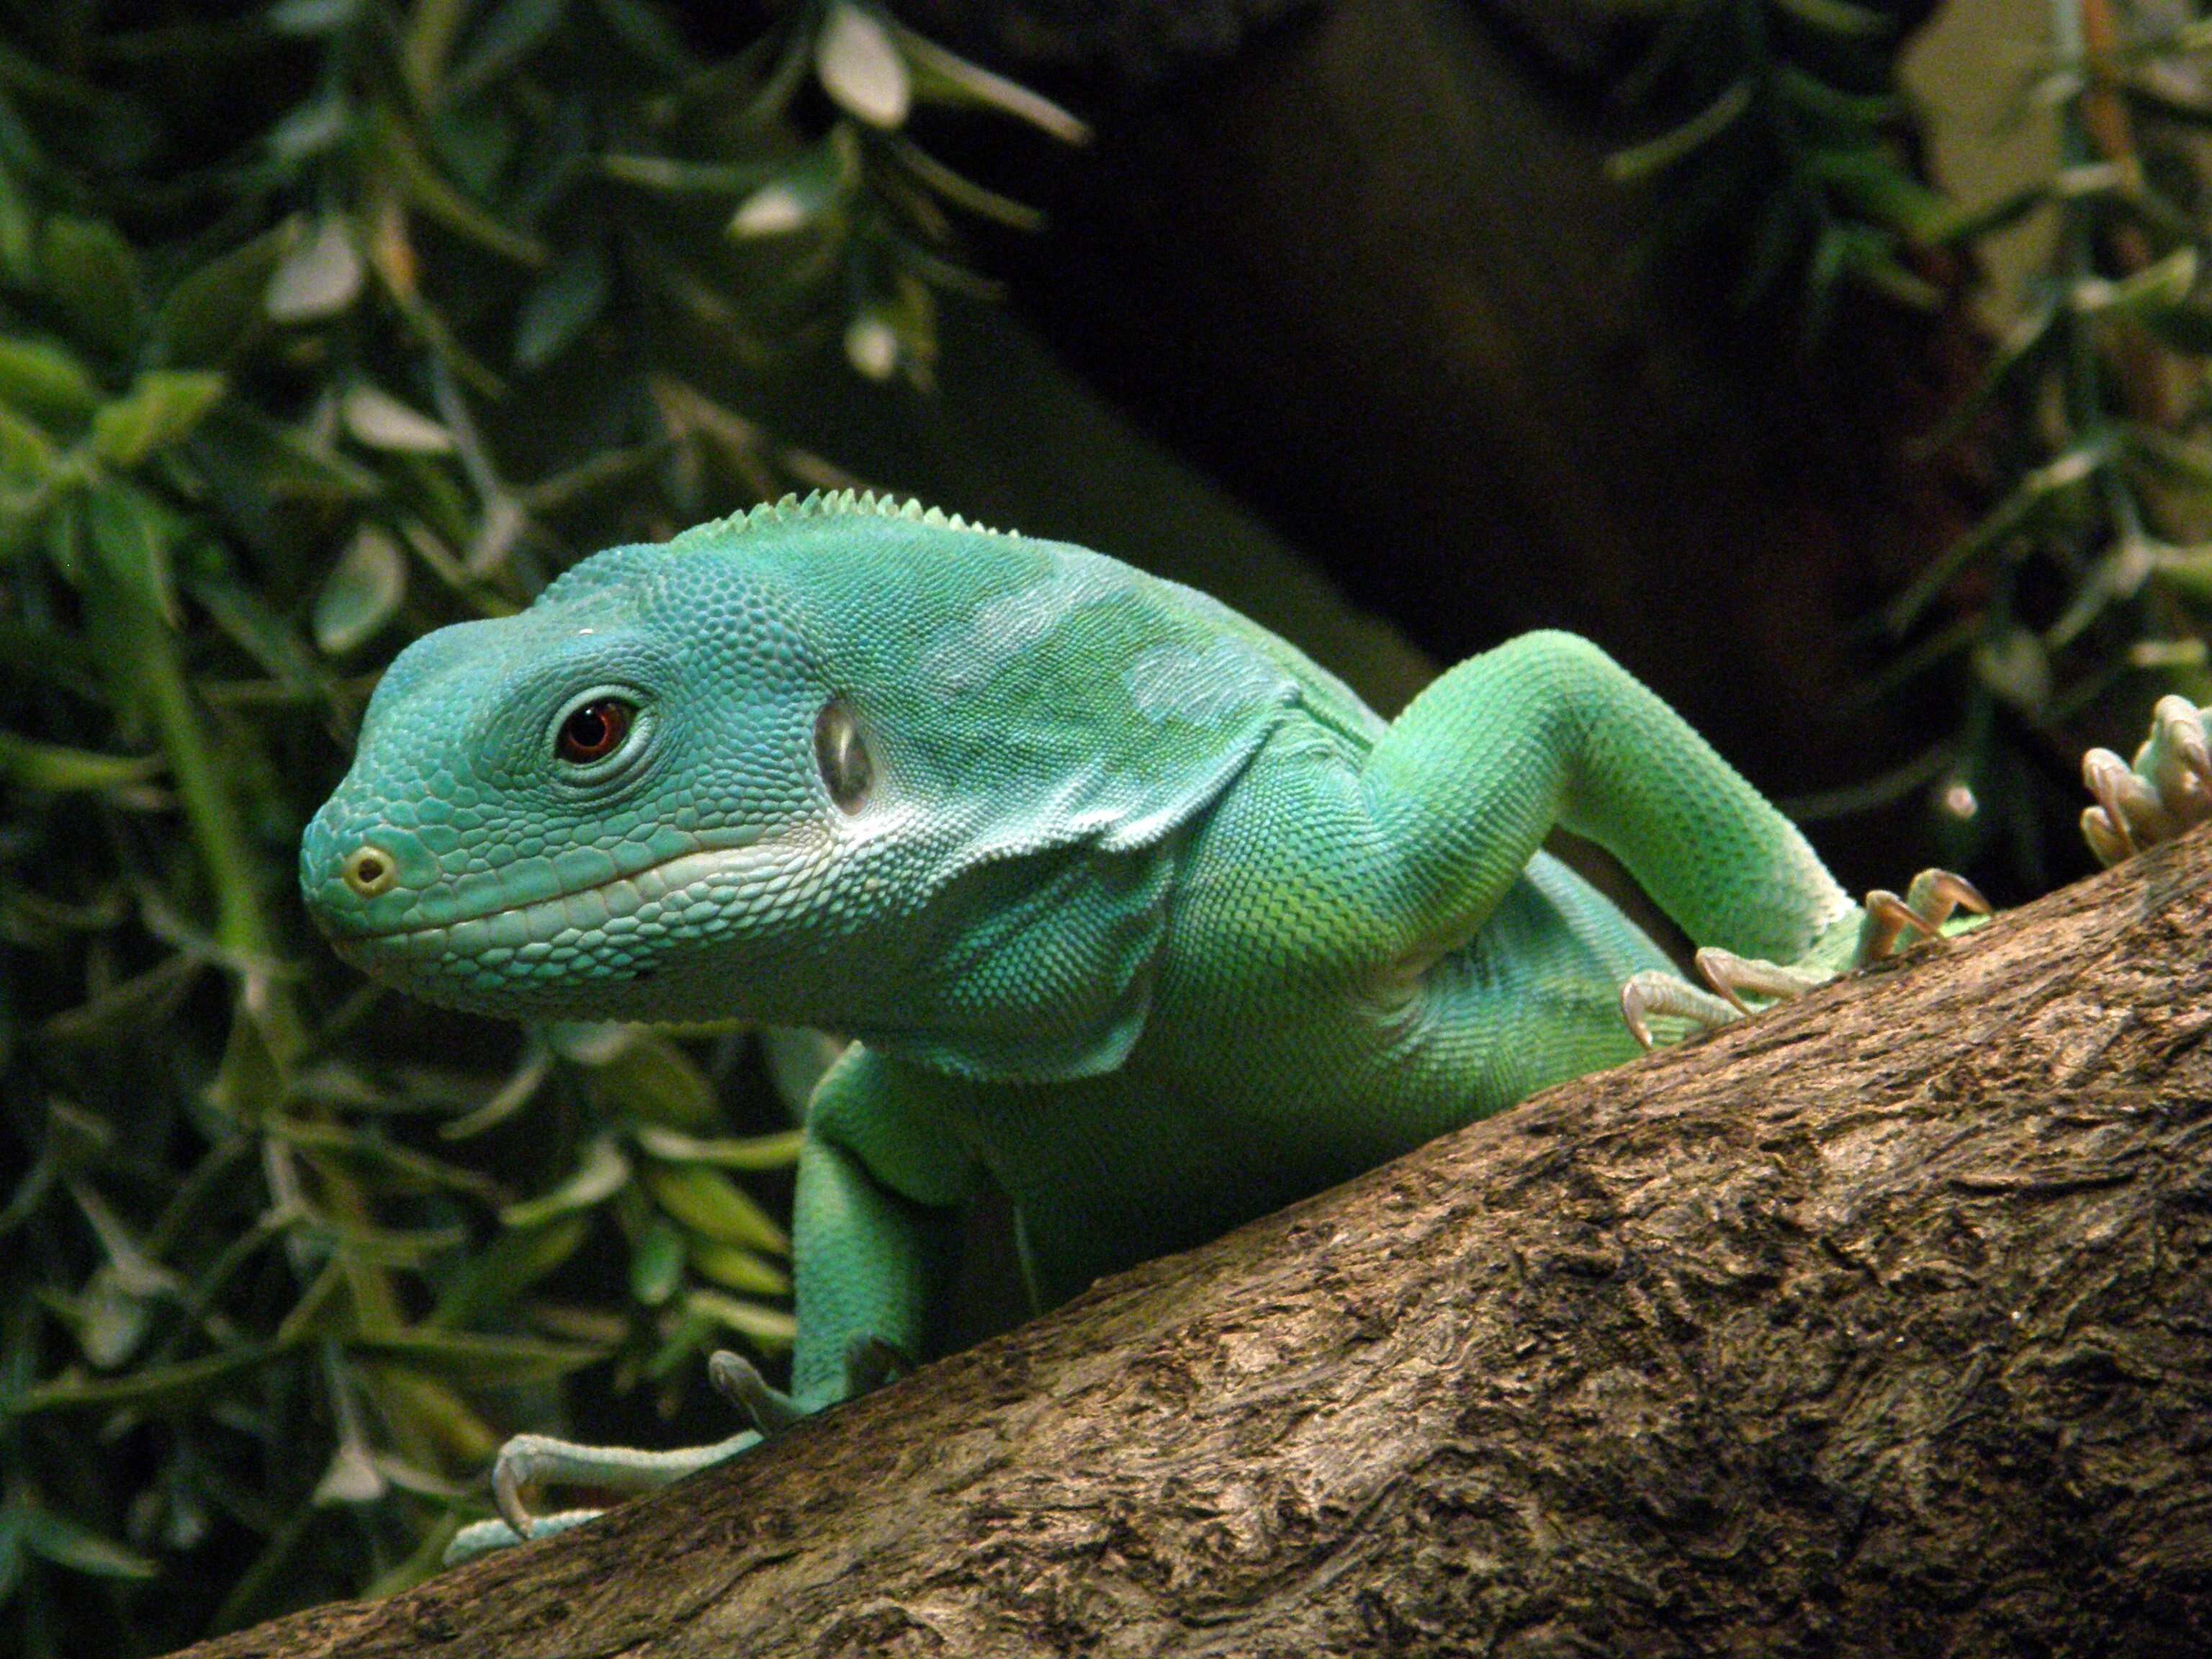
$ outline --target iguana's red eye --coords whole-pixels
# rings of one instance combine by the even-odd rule
[[[556,750],[561,760],[574,764],[586,764],[605,757],[617,747],[632,726],[635,712],[632,705],[615,698],[601,698],[578,708],[564,720],[556,738]]]

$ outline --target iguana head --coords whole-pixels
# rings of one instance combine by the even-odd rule
[[[1036,1080],[1090,1074],[1118,1064],[1142,1029],[1182,845],[1300,696],[1296,679],[1221,607],[1083,549],[985,532],[920,506],[848,495],[767,507],[654,545],[616,549],[580,563],[521,615],[441,629],[402,653],[369,703],[354,766],[304,837],[301,877],[309,907],[343,955],[376,976],[428,999],[505,1016],[662,1020],[734,1017],[842,1030],[890,1052],[966,1075]]]
[[[744,989],[781,983],[767,964],[816,904],[815,886],[866,819],[875,782],[867,742],[782,595],[755,567],[715,550],[642,546],[613,550],[579,566],[521,615],[448,627],[418,641],[398,657],[370,701],[353,767],[305,834],[300,872],[307,905],[342,954],[374,975],[431,1000],[506,1015],[665,1018],[744,1012]]]

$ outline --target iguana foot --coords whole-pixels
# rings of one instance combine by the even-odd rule
[[[541,1523],[532,1519],[524,1501],[525,1489],[542,1484],[583,1485],[632,1492],[654,1490],[751,1448],[762,1436],[748,1430],[714,1444],[658,1451],[613,1446],[591,1446],[529,1433],[513,1437],[502,1446],[495,1462],[492,1481],[495,1508],[517,1541],[538,1536]],[[570,1512],[582,1519],[597,1511]]]
[[[1710,1030],[1758,1012],[1747,997],[1790,1001],[1834,977],[1837,969],[1820,965],[1786,964],[1740,956],[1717,947],[1704,947],[1692,960],[1713,995],[1662,970],[1648,970],[1633,975],[1621,988],[1620,1012],[1632,1033],[1647,1051],[1656,1044],[1647,1017],[1657,1013],[1682,1018]],[[1930,868],[1916,877],[1903,897],[1882,889],[1869,893],[1863,902],[1863,916],[1847,966],[1859,968],[1924,942],[1941,943],[1960,909],[1986,917],[1992,908],[1970,882],[1954,873]]]
[[[586,1509],[533,1518],[524,1502],[525,1489],[542,1484],[585,1485],[629,1492],[653,1491],[782,1434],[816,1408],[769,1385],[751,1362],[729,1351],[718,1351],[708,1358],[708,1376],[716,1390],[744,1409],[756,1426],[714,1444],[660,1451],[580,1444],[530,1433],[512,1437],[500,1449],[492,1470],[493,1499],[501,1519],[465,1527],[447,1547],[446,1564],[580,1524],[604,1511]],[[891,1344],[863,1335],[851,1342],[845,1355],[846,1398],[864,1394],[913,1369],[912,1362]]]
[[[2115,864],[2147,847],[2169,840],[2212,816],[2212,749],[2208,749],[2205,720],[2211,710],[2201,710],[2184,696],[2171,694],[2154,706],[2150,735],[2137,751],[2132,767],[2111,750],[2092,749],[2083,757],[2083,781],[2099,804],[2083,811],[2081,825],[2092,850],[2105,866]]]

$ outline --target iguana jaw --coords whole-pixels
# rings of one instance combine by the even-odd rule
[[[665,957],[692,953],[803,902],[809,876],[821,868],[820,849],[787,836],[692,848],[611,878],[524,903],[428,922],[369,929],[337,906],[315,906],[317,918],[341,956],[373,976],[431,1000],[497,1014],[579,1012],[590,1017],[622,1018],[623,989],[654,980]],[[655,1006],[668,1000],[673,988],[655,988]]]

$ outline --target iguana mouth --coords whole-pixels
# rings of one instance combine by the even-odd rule
[[[580,930],[603,926],[617,916],[634,915],[714,875],[729,854],[744,852],[760,844],[760,836],[753,836],[715,845],[694,848],[595,883],[510,904],[490,907],[436,921],[391,928],[349,931],[339,942],[353,945],[389,945],[509,916],[532,921],[549,913],[557,913],[564,922]],[[597,917],[569,915],[569,906],[617,892],[635,893],[637,902],[619,913],[601,904]],[[515,944],[548,936],[532,927]]]

